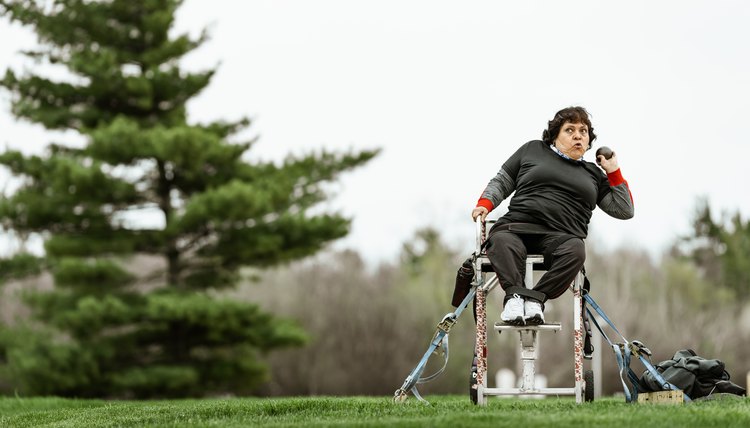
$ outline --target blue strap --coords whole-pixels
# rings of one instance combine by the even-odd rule
[[[417,365],[407,377],[400,389],[396,391],[396,395],[412,392],[417,399],[426,404],[430,403],[422,398],[416,388],[417,384],[425,383],[432,380],[442,373],[447,365],[449,348],[448,347],[448,336],[450,329],[457,319],[473,299],[476,293],[478,286],[481,285],[481,280],[476,282],[468,294],[454,312],[445,315],[439,324],[436,332],[427,350]],[[421,377],[431,356],[439,346],[442,346],[444,357],[444,365],[438,372],[426,377]]]
[[[584,307],[594,324],[612,348],[615,354],[619,370],[620,377],[623,387],[627,402],[636,401],[639,390],[639,378],[630,367],[630,363],[631,355],[637,356],[640,361],[659,383],[664,390],[678,390],[680,389],[665,380],[645,357],[640,353],[631,350],[630,343],[617,329],[613,322],[608,318],[604,312],[588,293],[584,293],[583,296],[586,302],[593,307],[596,311],[612,328],[624,340],[622,351],[619,345],[612,342],[602,328],[588,307]],[[633,385],[633,392],[631,393],[624,380],[625,375]],[[692,401],[688,395],[683,393],[685,402]]]
[[[624,376],[630,380],[633,385],[633,390],[630,395],[630,402],[636,401],[637,397],[638,380],[636,375],[635,375],[630,367],[631,355],[629,344],[626,340],[622,345],[623,360],[624,367],[621,368],[622,372],[620,377]]]
[[[588,307],[584,308],[588,314],[590,319],[611,347],[615,355],[618,366],[618,372],[623,388],[624,393],[626,398],[626,402],[631,402],[633,399],[625,381],[625,377],[628,377],[631,382],[633,381],[629,374],[633,371],[629,367],[629,355],[622,356],[624,355],[619,345],[612,342],[604,331],[604,330],[599,323]]]
[[[638,395],[640,391],[639,390],[639,379],[637,375],[632,369],[628,368],[628,377],[633,386],[632,397],[633,402],[637,401]]]
[[[441,342],[441,350],[443,354],[444,362],[442,367],[437,371],[430,376],[422,377],[418,378],[417,384],[426,383],[434,379],[444,372],[448,362],[449,358],[449,350],[448,341],[449,337],[446,333]]]
[[[617,332],[624,341],[627,342],[625,338],[619,331],[611,320],[607,316],[604,312],[588,293],[584,293],[583,296],[587,303],[593,307],[596,311],[612,328],[616,332]],[[595,318],[594,316],[590,318]],[[600,330],[601,332],[601,327]]]
[[[476,293],[477,289],[480,284],[477,284],[477,285],[473,287],[461,303],[456,309],[454,312],[456,316],[457,319],[473,299]]]
[[[615,354],[616,360],[619,368],[618,372],[623,388],[626,399],[626,402],[631,402],[631,395],[628,387],[627,386],[623,377],[624,366],[624,362],[621,350],[619,346],[615,344],[610,344]]]
[[[663,377],[648,360],[643,357],[644,356],[639,355],[639,359],[649,372],[657,381],[664,390],[679,390],[679,388],[665,380]],[[684,401],[688,402],[693,401],[687,394],[683,392]]]
[[[415,386],[413,387],[412,387],[411,391],[418,400],[428,405],[430,405],[430,403],[423,398],[422,397]]]
[[[589,318],[594,324],[600,332],[602,335],[610,345],[613,345],[613,343],[609,338],[605,332],[591,312],[587,306],[585,309],[589,316]]]
[[[415,387],[419,382],[422,374],[431,355],[439,345],[443,338],[447,333],[444,331],[440,330],[434,337],[429,347],[417,365],[407,377],[399,390],[397,390],[397,395],[401,390],[405,393],[411,392],[416,393],[413,395],[423,402],[429,404],[426,400],[422,399]]]

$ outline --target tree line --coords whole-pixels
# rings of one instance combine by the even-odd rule
[[[467,254],[462,254],[442,239],[436,230],[420,230],[405,244],[397,261],[382,264],[375,269],[367,266],[356,252],[330,253],[263,273],[257,281],[244,283],[233,294],[240,298],[256,301],[274,312],[297,321],[305,327],[312,339],[305,347],[274,353],[267,358],[273,378],[258,392],[265,395],[329,394],[392,394],[423,355],[441,317],[453,309],[450,305],[456,270]],[[691,348],[703,357],[722,359],[735,383],[743,384],[750,367],[750,350],[744,345],[750,337],[750,301],[743,295],[750,283],[726,285],[724,278],[735,274],[719,269],[720,275],[712,276],[693,259],[708,243],[701,237],[694,236],[675,242],[675,247],[658,261],[640,248],[603,249],[588,243],[586,269],[592,284],[592,295],[628,340],[641,340],[652,350],[654,363],[671,358],[677,350]],[[572,293],[547,303],[546,318],[563,324],[562,332],[543,335],[537,371],[547,377],[550,387],[570,387],[573,381]],[[470,367],[474,346],[474,321],[467,310],[450,332],[450,358],[445,372],[434,381],[419,387],[422,393],[468,393]],[[489,383],[494,384],[494,372],[501,368],[520,370],[517,335],[489,333]],[[611,395],[622,391],[614,354],[602,340],[603,394]],[[490,324],[498,321],[502,303],[502,291],[496,290],[489,294],[488,315]],[[434,372],[442,363],[441,356],[433,355],[425,375]],[[727,233],[734,233],[730,225],[712,217],[712,222]],[[640,375],[644,368],[636,361],[630,366]],[[723,254],[714,254],[717,264],[722,265]]]

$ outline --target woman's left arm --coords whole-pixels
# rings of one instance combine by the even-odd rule
[[[634,215],[634,206],[632,196],[627,182],[622,176],[615,154],[609,160],[600,155],[599,163],[602,168],[607,172],[607,176],[600,185],[602,189],[598,203],[599,207],[610,216],[620,219],[631,219]]]
[[[628,183],[624,180],[619,169],[612,173],[608,174],[606,179],[608,182],[603,185],[608,187],[608,191],[604,192],[603,197],[599,200],[598,205],[602,210],[611,216],[620,219],[631,219],[634,215],[634,206]]]

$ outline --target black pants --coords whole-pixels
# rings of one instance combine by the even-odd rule
[[[505,302],[511,298],[513,294],[517,294],[527,299],[535,300],[543,304],[546,300],[560,297],[568,288],[582,268],[585,261],[585,245],[582,239],[573,237],[561,243],[552,253],[552,262],[550,267],[531,291],[525,288],[524,282],[527,254],[543,254],[552,243],[559,242],[560,233],[547,233],[519,234],[504,230],[489,234],[487,248],[487,254],[493,269],[497,275],[501,286],[506,292]]]

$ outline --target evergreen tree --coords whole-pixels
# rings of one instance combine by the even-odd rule
[[[222,298],[217,292],[234,286],[244,266],[264,267],[310,255],[348,232],[349,221],[338,214],[310,213],[310,209],[327,197],[322,186],[338,177],[340,173],[368,162],[377,152],[319,153],[287,158],[283,163],[249,162],[245,156],[253,142],[233,143],[229,138],[250,124],[249,120],[196,124],[187,121],[185,103],[208,85],[215,71],[187,72],[180,68],[180,58],[206,41],[205,33],[197,38],[169,35],[180,0],[0,0],[0,10],[7,18],[35,29],[41,47],[25,55],[52,64],[65,66],[71,78],[57,80],[30,72],[20,75],[8,69],[0,84],[12,94],[12,114],[54,130],[75,130],[87,139],[83,149],[52,143],[43,156],[26,156],[14,150],[0,154],[0,162],[23,182],[20,188],[0,201],[1,226],[20,235],[37,234],[45,238],[45,257],[35,258],[23,253],[2,263],[4,280],[43,269],[53,273],[54,291],[29,293],[26,298],[38,327],[2,335],[4,370],[20,391],[35,394],[136,397],[201,395],[215,393],[247,393],[267,376],[258,353],[305,342],[305,334],[296,324],[275,318],[251,304]],[[164,267],[157,284],[146,284],[142,274],[128,267],[136,254],[162,258]],[[142,212],[158,212],[163,221],[159,227],[136,227],[128,220]]]
[[[750,298],[750,221],[743,219],[738,211],[728,219],[715,220],[707,200],[701,200],[693,217],[693,234],[684,238],[675,246],[675,252],[679,255],[690,259],[701,271],[704,277],[719,287],[731,292],[735,298],[745,301]]]

